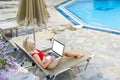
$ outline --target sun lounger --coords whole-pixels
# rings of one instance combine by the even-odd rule
[[[19,1],[0,1],[0,5],[4,4],[8,5],[6,4],[19,4]]]
[[[2,14],[2,16],[0,16],[0,21],[10,20],[11,19],[15,19],[17,14],[15,13],[10,13],[6,14]]]
[[[2,13],[7,13],[5,14],[10,13],[17,13],[18,8],[8,8],[6,9],[0,9],[1,14]]]
[[[85,61],[88,63],[85,65],[85,69],[86,68],[89,62],[90,57],[88,56],[90,56],[88,52],[83,50],[78,50],[81,52],[84,54],[85,54],[85,56],[81,58],[78,59],[67,57],[64,56],[61,60],[61,61],[56,68],[55,68],[51,70],[47,70],[43,68],[39,65],[37,61],[35,61],[35,60],[29,53],[29,52],[24,49],[20,41],[16,39],[11,40],[14,41],[16,46],[23,52],[25,56],[31,60],[31,62],[35,63],[40,69],[42,71],[45,73],[47,78],[54,80],[57,75],[67,70],[71,70],[71,67],[77,66],[81,63]],[[38,41],[37,38],[36,40]],[[18,39],[20,39],[19,37]],[[44,51],[46,51],[45,49]]]

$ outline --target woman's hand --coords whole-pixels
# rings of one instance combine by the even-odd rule
[[[55,61],[53,60],[55,60],[55,56],[51,56],[51,60]]]
[[[47,56],[48,54],[48,52],[45,52],[44,55]]]

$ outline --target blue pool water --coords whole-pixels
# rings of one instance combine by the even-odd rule
[[[119,30],[120,32],[120,0],[77,0],[75,1],[69,0],[57,6],[56,9],[59,11],[66,17],[75,25],[80,25],[82,20],[84,23],[85,24],[93,25],[94,26],[98,26],[103,28],[105,28],[103,27],[112,29],[116,30]]]

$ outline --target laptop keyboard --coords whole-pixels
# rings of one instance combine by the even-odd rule
[[[49,52],[49,55],[54,56],[57,58],[61,57],[54,52]]]

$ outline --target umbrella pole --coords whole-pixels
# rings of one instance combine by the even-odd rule
[[[35,28],[33,28],[33,34],[34,42],[36,45],[35,33]]]

